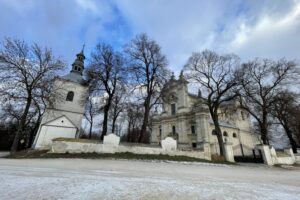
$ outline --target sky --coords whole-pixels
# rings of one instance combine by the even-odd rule
[[[213,50],[221,54],[234,53],[241,57],[242,61],[246,61],[259,57],[275,59],[283,58],[300,60],[300,0],[163,0],[26,0],[0,0],[0,42],[6,37],[16,38],[50,47],[56,56],[61,56],[68,64],[68,69],[85,42],[85,52],[87,59],[98,42],[104,42],[110,44],[115,48],[119,50],[137,34],[146,33],[160,45],[163,53],[167,56],[170,69],[178,75],[190,55],[194,52],[199,52],[206,49]]]

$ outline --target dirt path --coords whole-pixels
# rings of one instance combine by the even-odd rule
[[[17,159],[13,160],[5,159],[0,159],[0,199],[111,199],[226,199],[299,199],[300,195],[300,170],[287,170],[275,167],[271,168],[261,165],[234,166],[199,163],[192,164],[176,163],[152,162],[117,160],[98,160],[76,159],[45,159],[41,160],[37,159]]]

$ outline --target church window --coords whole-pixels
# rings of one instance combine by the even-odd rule
[[[197,147],[197,143],[192,143],[192,147],[195,148]]]
[[[235,133],[233,133],[233,137],[236,138],[237,136],[237,134]]]
[[[225,130],[223,133],[223,136],[227,137],[228,135],[228,134]]]
[[[244,112],[242,110],[241,113],[242,120],[245,120]]]
[[[176,104],[171,104],[171,114],[174,115],[176,114]]]
[[[77,71],[77,67],[73,68]]]
[[[161,138],[162,134],[162,128],[163,127],[159,126],[159,135]]]
[[[195,126],[193,124],[191,127],[191,132],[192,134],[196,134],[195,130]]]
[[[175,135],[176,133],[176,127],[174,126],[172,126],[172,134]]]
[[[81,68],[78,68],[79,73],[81,70]]]
[[[73,91],[69,91],[66,98],[66,101],[73,101],[74,96],[74,92]]]

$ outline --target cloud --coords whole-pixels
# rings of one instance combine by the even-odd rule
[[[117,6],[125,18],[129,21],[135,33],[142,32],[146,32],[160,44],[170,61],[170,65],[177,74],[193,51],[200,51],[204,49],[211,49],[221,53],[235,53],[241,56],[243,60],[251,59],[258,56],[268,57],[276,59],[282,57],[295,58],[299,58],[300,43],[298,35],[300,30],[299,21],[299,1],[281,1],[277,0],[253,1],[232,0],[218,1],[195,1],[191,0],[183,1],[178,0],[168,1],[155,0],[149,1],[127,0],[117,1]]]
[[[237,53],[244,61],[258,56],[277,59],[283,57],[299,59],[300,45],[300,0],[254,0],[250,1],[240,0],[209,0],[153,0],[149,1],[131,0],[75,0],[57,0],[45,1],[25,0],[21,2],[17,0],[0,0],[0,40],[5,36],[16,37],[30,41],[34,41],[53,48],[56,55],[62,55],[70,64],[85,41],[87,49],[87,56],[97,42],[107,42],[119,49],[136,34],[145,32],[160,44],[169,61],[171,69],[178,74],[192,52],[210,49],[222,53]]]
[[[300,40],[299,36],[300,32],[300,2],[297,2],[292,6],[288,12],[279,14],[277,13],[263,13],[256,21],[255,25],[250,25],[243,21],[235,32],[235,36],[228,46],[227,50],[231,49],[238,53],[245,59],[250,59],[254,57],[266,57],[276,59],[283,57],[286,57],[290,59],[294,59],[299,58],[299,50]]]
[[[51,47],[56,55],[62,56],[71,64],[75,58],[76,53],[80,52],[83,43],[86,43],[87,51],[93,47],[101,37],[105,35],[108,31],[105,26],[115,20],[113,8],[108,1],[102,1],[96,4],[94,1],[86,1],[58,0],[44,1],[27,0],[22,2],[15,0],[0,0],[1,7],[0,8],[0,25],[1,29],[0,36],[1,39],[7,36],[11,37],[15,37],[26,40],[28,42],[34,42]]]

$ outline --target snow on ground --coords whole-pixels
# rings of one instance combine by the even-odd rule
[[[218,199],[241,199],[245,200],[250,199],[299,199],[300,195],[300,170],[288,170],[274,167],[272,168],[261,165],[247,165],[239,166],[175,163],[138,161],[116,160],[61,159],[17,159],[13,160],[7,159],[0,159],[0,199],[8,200],[15,199],[99,199]]]

